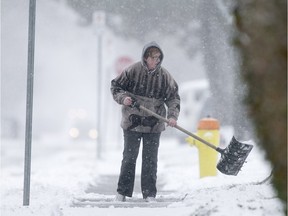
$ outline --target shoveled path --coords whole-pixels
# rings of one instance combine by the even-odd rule
[[[165,182],[158,181],[157,186],[158,191],[156,199],[156,202],[146,202],[143,200],[140,188],[140,176],[136,176],[133,197],[131,198],[127,197],[125,202],[114,201],[117,186],[118,176],[114,175],[104,175],[99,177],[95,183],[90,185],[85,192],[86,192],[87,196],[76,197],[73,202],[72,207],[87,207],[110,208],[132,208],[136,207],[145,208],[161,208],[169,206],[170,204],[180,202],[184,200],[185,196],[177,197],[173,191],[166,191],[163,187]]]

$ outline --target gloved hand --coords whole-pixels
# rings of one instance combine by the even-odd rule
[[[177,121],[173,118],[169,118],[168,121],[170,122],[166,123],[169,125],[167,126],[175,127],[177,125]]]

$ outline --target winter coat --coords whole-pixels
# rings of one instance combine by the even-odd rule
[[[142,60],[126,68],[120,75],[111,81],[111,92],[115,101],[120,104],[122,104],[122,114],[121,127],[125,130],[129,130],[147,133],[159,133],[166,129],[163,121],[159,120],[145,112],[132,107],[123,105],[124,98],[129,96],[135,99],[139,104],[164,117],[178,119],[180,108],[180,98],[178,92],[178,86],[176,82],[167,70],[161,66],[164,56],[162,51],[158,44],[152,42],[143,47]],[[144,60],[144,52],[150,47],[157,47],[161,52],[160,62],[153,71],[149,71]],[[169,110],[166,112],[165,104]]]

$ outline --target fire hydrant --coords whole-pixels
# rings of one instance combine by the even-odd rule
[[[200,174],[200,178],[208,176],[215,176],[217,175],[217,171],[216,167],[218,158],[218,156],[217,152],[213,149],[212,149],[203,143],[191,137],[186,138],[186,140],[191,146],[195,145],[198,149]],[[208,117],[204,118],[199,121],[196,135],[210,143],[218,147],[220,142],[219,123],[217,119],[212,118]]]

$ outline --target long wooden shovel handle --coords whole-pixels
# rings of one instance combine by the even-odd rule
[[[174,127],[188,135],[205,144],[211,148],[212,148],[217,151],[217,152],[222,153],[222,149],[219,148],[210,143],[194,134],[181,127],[178,125],[177,125]],[[141,105],[139,105],[139,108],[144,111],[161,120],[167,123],[169,123],[169,120],[157,114]]]

